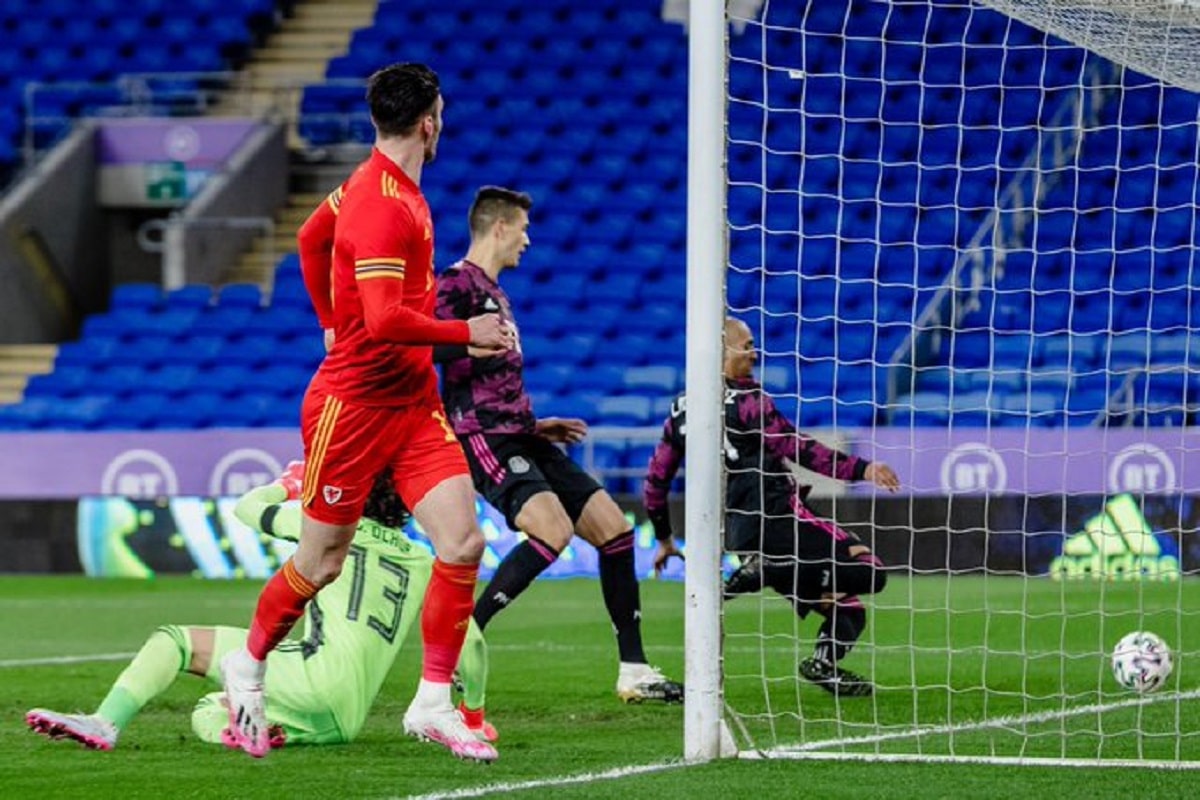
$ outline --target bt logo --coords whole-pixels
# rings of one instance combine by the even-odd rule
[[[995,450],[982,443],[969,442],[958,446],[945,455],[941,466],[940,480],[943,491],[949,494],[982,492],[1001,493],[1007,488],[1007,469],[1004,462]]]
[[[1129,446],[1120,451],[1110,464],[1107,477],[1109,491],[1115,493],[1129,492],[1136,493],[1169,493],[1176,490],[1176,468],[1170,457],[1160,448],[1151,444],[1142,443]]]
[[[159,453],[146,449],[135,449],[120,453],[106,468],[101,479],[101,493],[105,495],[115,495],[138,499],[150,499],[178,494],[178,478],[172,465]]]

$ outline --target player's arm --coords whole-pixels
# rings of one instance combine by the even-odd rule
[[[242,495],[235,504],[234,513],[237,518],[251,528],[275,537],[292,541],[299,541],[301,525],[301,510],[298,504],[288,504],[287,501],[297,499],[300,493],[304,462],[291,462],[281,476],[274,482],[257,487]]]
[[[869,464],[866,460],[824,445],[815,439],[797,430],[787,418],[777,409],[769,395],[759,389],[757,393],[758,402],[745,405],[752,415],[758,415],[758,419],[744,419],[743,423],[751,430],[758,429],[762,431],[764,448],[777,459],[786,459],[819,474],[845,481],[859,481],[864,479]]]
[[[344,220],[342,236],[349,238],[353,245],[355,279],[364,310],[365,324],[370,335],[377,340],[406,345],[468,344],[472,342],[472,329],[466,320],[440,320],[405,305],[405,280],[409,262],[417,251],[416,240],[422,234],[407,207],[397,203],[376,203],[372,205],[356,205],[353,219]]]
[[[643,487],[643,502],[658,545],[654,563],[656,573],[662,570],[672,556],[683,556],[675,545],[669,506],[670,487],[679,469],[685,454],[685,441],[682,433],[683,423],[683,409],[680,401],[676,401],[663,427],[662,436],[651,457]]]
[[[342,192],[340,187],[327,196],[309,216],[296,233],[302,275],[321,327],[327,330],[333,328],[332,281],[332,265],[334,233]]]

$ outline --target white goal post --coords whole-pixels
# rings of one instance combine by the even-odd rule
[[[726,244],[725,201],[725,12],[722,4],[708,0],[690,0],[688,152],[687,321],[686,385],[688,393],[689,465],[685,473],[686,516],[685,530],[698,533],[688,537],[688,556],[685,574],[685,628],[686,632],[684,758],[707,761],[720,755],[723,706],[721,663],[721,539],[723,511],[723,384],[721,372],[725,307],[724,278]]]
[[[1200,769],[1200,686],[1188,670],[1200,644],[1200,242],[1200,0],[766,0],[755,19],[738,19],[722,1],[690,0],[688,208],[685,759],[706,760],[723,756]],[[759,378],[785,416],[826,445],[895,467],[904,487],[896,496],[798,471],[811,513],[863,539],[889,568],[887,586],[862,600],[867,624],[839,666],[868,677],[874,692],[858,698],[827,692],[797,672],[813,651],[822,614],[769,590],[721,602],[724,495],[722,321],[727,314],[747,322],[760,349]],[[1110,664],[1114,644],[1141,629],[1159,635],[1173,651],[1175,669],[1156,692],[1140,695],[1118,684]]]

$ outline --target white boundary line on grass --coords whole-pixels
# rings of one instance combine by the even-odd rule
[[[1134,698],[1108,703],[1100,703],[1015,716],[1003,716],[976,721],[914,728],[909,730],[814,741],[799,745],[760,750],[742,751],[738,758],[750,759],[765,758],[795,758],[897,761],[913,760],[1016,765],[1064,764],[1083,766],[1134,766],[1177,769],[1200,769],[1200,762],[1079,759],[1047,759],[1015,757],[908,755],[821,752],[833,748],[841,748],[923,736],[956,734],[995,728],[1013,727],[1052,722],[1073,717],[1169,702],[1180,702],[1200,698],[1200,690],[1190,690],[1185,692]]]
[[[0,668],[12,668],[96,662],[101,662],[127,660],[132,658],[137,654],[134,652],[123,652],[119,653],[107,653],[86,655],[42,657],[38,658],[0,660]]]
[[[1194,771],[1200,769],[1200,762],[1121,759],[1092,759],[1073,757],[1062,758],[995,756],[847,753],[810,751],[789,756],[788,760],[847,761],[878,763],[901,763],[981,765],[1029,767],[1112,768],[1133,768],[1167,770]]]
[[[499,783],[433,793],[406,796],[403,800],[450,800],[454,798],[472,798],[518,791],[579,784],[591,783],[671,770],[693,765],[683,761],[676,761],[656,764],[615,768],[606,771],[562,776],[512,783]]]

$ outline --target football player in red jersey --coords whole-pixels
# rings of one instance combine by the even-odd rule
[[[262,689],[266,655],[286,636],[310,598],[339,575],[375,474],[390,467],[398,493],[434,543],[436,557],[421,619],[424,660],[420,686],[403,719],[407,733],[444,745],[458,757],[491,762],[497,755],[491,744],[479,741],[462,723],[451,702],[451,681],[473,607],[473,594],[484,541],[476,519],[474,489],[462,449],[445,417],[432,360],[433,344],[461,344],[499,353],[513,346],[512,332],[496,313],[454,321],[434,319],[433,224],[419,185],[423,166],[434,159],[442,126],[443,101],[436,73],[422,64],[396,64],[380,70],[368,79],[367,99],[377,138],[369,158],[315,210],[299,232],[300,268],[330,348],[307,390],[300,414],[307,466],[301,503],[305,512],[298,549],[261,592],[245,649],[232,652],[221,663],[230,716],[229,741],[257,758],[269,752]]]

